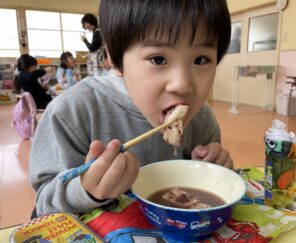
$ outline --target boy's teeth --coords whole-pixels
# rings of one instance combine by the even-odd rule
[[[176,107],[172,107],[168,109],[165,111],[165,114],[166,116],[171,114],[175,108]]]

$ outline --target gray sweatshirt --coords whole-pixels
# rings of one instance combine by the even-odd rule
[[[61,183],[59,177],[71,169],[84,163],[90,144],[93,140],[100,140],[105,144],[116,137],[123,143],[153,128],[134,105],[127,92],[123,79],[113,76],[92,78],[88,77],[71,88],[65,91],[49,104],[38,125],[33,141],[30,159],[30,181],[36,193],[36,206],[38,215],[42,215],[55,212],[86,212],[103,205],[89,197],[83,188],[78,177],[66,184]],[[220,130],[211,109],[206,103],[185,129],[182,145],[178,149],[178,156],[174,157],[174,148],[162,139],[162,134],[158,133],[129,149],[138,156],[141,166],[158,161],[182,158],[190,159],[191,150],[198,144],[204,145],[214,142],[220,142]]]

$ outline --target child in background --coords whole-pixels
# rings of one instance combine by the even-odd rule
[[[57,70],[56,75],[57,80],[61,85],[66,84],[67,84],[67,87],[71,87],[79,81],[79,74],[76,69],[75,71],[76,66],[76,62],[73,56],[70,52],[63,52],[60,57],[60,62],[61,60],[60,66]]]
[[[48,81],[38,83],[38,79],[47,76],[52,76],[54,71],[52,67],[47,67],[43,69],[37,69],[37,60],[33,57],[28,54],[24,54],[19,57],[17,65],[18,73],[17,78],[20,85],[23,91],[31,93],[36,103],[37,109],[45,109],[50,101],[52,100],[50,96],[45,92],[49,87]]]
[[[228,152],[220,145],[220,130],[213,113],[205,102],[213,83],[217,66],[228,48],[231,29],[230,15],[225,0],[167,0],[163,1],[143,0],[130,0],[129,4],[121,0],[100,0],[100,25],[109,60],[120,75],[118,76],[89,77],[80,82],[62,96],[57,97],[49,106],[38,126],[33,143],[30,158],[30,178],[33,188],[37,191],[36,198],[37,215],[42,215],[55,212],[85,212],[104,205],[129,189],[138,175],[139,167],[158,161],[182,158],[204,160],[231,168],[233,164]],[[181,146],[177,148],[177,157],[174,156],[174,147],[165,142],[159,133],[136,145],[125,152],[119,152],[121,144],[163,123],[168,111],[181,104],[190,106],[184,121],[185,130]],[[86,161],[97,158],[87,172],[65,184],[61,182],[60,177],[73,168],[81,165]]]

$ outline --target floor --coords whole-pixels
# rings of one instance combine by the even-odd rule
[[[30,142],[22,140],[11,126],[11,117],[13,105],[0,105],[0,228],[4,228],[22,223],[28,221],[34,205],[34,193],[29,184],[28,179],[28,158],[30,150]],[[238,107],[240,115],[229,113],[230,104],[223,102],[214,102],[213,107],[222,130],[222,145],[229,150],[234,161],[236,168],[241,167],[254,166],[264,166],[264,146],[263,139],[265,131],[270,127],[272,120],[276,118],[281,120],[288,125],[288,130],[296,132],[296,117],[288,117],[256,107],[241,105]]]

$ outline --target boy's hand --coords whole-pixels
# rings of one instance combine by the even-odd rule
[[[198,145],[194,148],[191,154],[191,158],[194,160],[201,160],[215,163],[221,165],[222,165],[228,168],[233,169],[233,162],[230,156],[228,151],[223,148],[222,147],[219,143],[211,143],[206,146]]]
[[[86,158],[86,161],[98,157],[94,163],[91,166],[87,172],[80,176],[82,185],[84,189],[94,197],[100,200],[107,199],[115,198],[129,189],[134,182],[138,174],[139,170],[139,165],[138,158],[134,155],[128,151],[123,153],[119,153],[120,148],[121,144],[119,140],[113,140],[105,146],[98,140],[91,143],[89,152]]]

